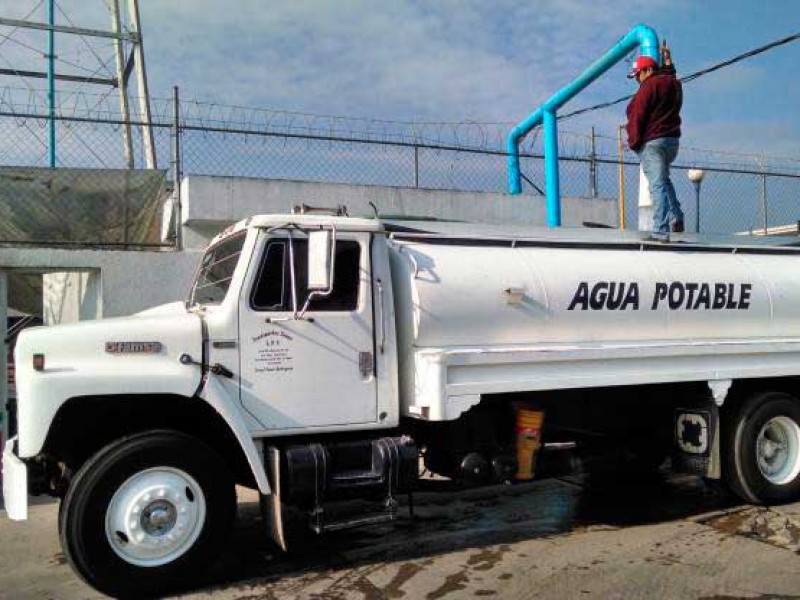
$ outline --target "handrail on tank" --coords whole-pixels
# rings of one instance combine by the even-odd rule
[[[649,56],[660,63],[660,57],[658,37],[653,29],[643,24],[638,24],[574,80],[555,94],[512,130],[507,139],[508,183],[510,194],[519,194],[521,190],[521,180],[519,154],[519,146],[522,140],[534,127],[543,124],[544,134],[544,146],[547,222],[548,227],[560,227],[561,217],[558,162],[557,110],[609,69],[638,47],[641,54]]]

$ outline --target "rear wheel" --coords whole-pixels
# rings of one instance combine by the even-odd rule
[[[731,418],[725,438],[725,477],[728,484],[737,495],[748,502],[768,504],[789,502],[800,497],[800,404],[796,398],[781,392],[769,392],[756,395],[745,402]]]
[[[59,520],[61,544],[71,565],[90,585],[110,595],[128,597],[162,593],[189,583],[214,556],[230,530],[236,507],[234,483],[224,463],[213,450],[200,441],[179,432],[153,431],[121,440],[104,448],[84,465],[73,480],[63,502]]]

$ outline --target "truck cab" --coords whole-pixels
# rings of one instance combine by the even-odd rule
[[[341,218],[308,218],[290,223],[283,217],[259,218],[226,234],[204,255],[188,305],[202,314],[207,328],[208,363],[224,365],[236,375],[224,381],[227,392],[238,400],[248,423],[248,430],[255,437],[395,427],[398,422],[397,383],[393,310],[386,240],[379,221]],[[319,253],[320,274],[309,273],[309,251]],[[323,281],[312,281],[310,276],[317,276]]]

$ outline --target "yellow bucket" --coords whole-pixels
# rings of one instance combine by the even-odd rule
[[[528,481],[534,478],[536,458],[542,443],[542,432],[545,414],[543,410],[520,404],[516,409],[516,436],[517,458],[517,469],[516,480]]]

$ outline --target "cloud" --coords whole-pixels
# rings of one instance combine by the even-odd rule
[[[580,0],[543,0],[533,3],[504,0],[488,3],[473,0],[407,0],[385,3],[368,0],[281,0],[265,3],[260,0],[149,0],[140,6],[152,95],[166,97],[177,83],[185,97],[224,103],[311,112],[417,120],[460,121],[472,119],[514,121],[526,115],[599,55],[635,23],[630,16],[665,5],[664,0],[595,3],[591,10]],[[110,20],[103,0],[61,0],[58,21],[65,23],[67,15],[77,26],[107,28]],[[59,54],[92,71],[99,66],[86,42],[59,35]],[[19,19],[37,3],[32,0],[0,0],[0,11]],[[17,64],[35,64],[43,71],[42,55],[17,47],[3,57]],[[42,32],[26,32],[31,46],[44,48]],[[113,57],[111,48],[88,41],[105,60]],[[610,89],[625,88],[617,77]],[[32,18],[44,19],[43,7]]]
[[[171,82],[180,81],[186,95],[230,103],[289,108],[304,111],[414,119],[463,120],[473,118],[512,120],[524,115],[584,68],[629,28],[626,24],[639,7],[653,2],[610,3],[601,10],[587,10],[584,2],[565,0],[524,3],[505,1],[491,3],[455,1],[378,3],[369,1],[237,2],[233,11],[226,3],[213,0],[180,1],[143,5],[151,73],[158,89],[164,89]]]

